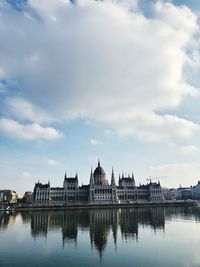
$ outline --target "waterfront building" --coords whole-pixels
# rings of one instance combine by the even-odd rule
[[[12,190],[0,190],[0,202],[5,203],[12,204],[17,203],[17,200],[22,197],[14,191]]]
[[[178,190],[180,193],[182,201],[183,200],[192,199],[192,196],[191,187],[179,187]]]
[[[162,191],[163,191],[163,195],[165,200],[180,200],[182,199],[182,195],[181,190],[180,191],[178,187],[178,189],[176,188],[170,188],[172,189],[167,188],[163,188]]]
[[[32,203],[33,201],[33,196],[32,192],[28,191],[26,191],[22,199],[22,202],[27,203]]]
[[[0,192],[0,203],[2,203],[4,199],[3,198],[3,192]]]
[[[200,181],[198,181],[197,185],[191,188],[191,194],[193,199],[195,199],[199,200],[200,198]]]
[[[98,160],[98,165],[95,170],[91,170],[89,184],[80,186],[79,185],[78,173],[73,177],[67,177],[67,174],[65,174],[63,183],[63,187],[51,187],[49,181],[46,185],[39,182],[35,184],[33,196],[36,205],[65,205],[86,203],[93,204],[103,204],[132,203],[136,201],[142,201],[159,202],[164,199],[161,186],[159,182],[155,183],[150,182],[149,184],[145,185],[136,186],[135,183],[134,175],[131,176],[129,175],[125,177],[123,173],[122,176],[119,176],[118,185],[116,184],[115,177],[113,168],[111,174],[110,183],[104,170],[101,166]]]

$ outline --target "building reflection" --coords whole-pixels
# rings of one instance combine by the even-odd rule
[[[40,211],[31,214],[31,233],[34,238],[41,237],[47,237],[48,229],[49,228],[50,228],[49,222],[51,221],[51,217],[49,213]],[[55,226],[56,228],[56,225]]]
[[[95,247],[101,257],[105,249],[107,244],[108,239],[108,235],[112,229],[114,243],[116,244],[117,236],[117,231],[118,215],[118,211],[115,209],[109,210],[111,209],[102,209],[98,210],[91,210],[90,213],[90,233],[91,247],[95,246]]]
[[[140,210],[131,209],[129,210],[125,209],[121,209],[119,213],[119,222],[122,238],[123,238],[127,241],[129,239],[134,239],[138,240],[138,227],[140,215]]]
[[[17,217],[20,217],[20,214],[14,213],[10,214],[9,212],[0,212],[0,230],[3,229],[1,230],[5,230],[7,229],[9,225],[11,225],[15,223]]]
[[[3,213],[0,214],[0,229],[5,229],[10,224],[14,223],[18,215],[21,216],[23,223],[31,225],[31,234],[34,239],[42,238],[46,238],[49,231],[59,230],[62,235],[62,242],[64,247],[67,244],[78,244],[78,235],[79,231],[89,233],[90,237],[91,248],[96,250],[101,257],[106,249],[107,244],[109,239],[111,239],[117,249],[117,238],[119,238],[120,234],[125,241],[134,241],[139,242],[139,233],[142,228],[146,228],[148,227],[154,230],[155,235],[157,231],[165,231],[165,221],[170,220],[175,217],[183,219],[194,219],[200,221],[200,213],[198,208],[186,207],[181,207],[167,208],[158,207],[154,208],[141,208],[137,209],[133,208],[111,209],[71,210],[59,211],[44,211],[24,212],[17,214],[15,213],[11,215]]]

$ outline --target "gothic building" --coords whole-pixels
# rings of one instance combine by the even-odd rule
[[[110,184],[107,178],[104,170],[101,166],[99,160],[97,168],[93,171],[91,170],[89,185],[85,185],[79,186],[78,174],[75,175],[75,177],[69,177],[65,174],[63,185],[63,187],[51,187],[50,183],[46,184],[36,183],[34,189],[34,203],[37,205],[65,205],[82,204],[86,203],[91,204],[102,204],[133,203],[136,201],[149,201],[158,202],[163,200],[162,187],[161,189],[160,183],[154,183],[150,182],[149,184],[145,185],[136,186],[134,176],[125,177],[123,173],[119,178],[118,185],[116,183],[113,169],[111,175]]]

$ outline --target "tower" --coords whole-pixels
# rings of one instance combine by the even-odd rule
[[[90,181],[90,186],[94,186],[94,182],[93,171],[91,167]]]
[[[89,197],[89,199],[90,203],[94,202],[94,180],[93,171],[91,167],[90,181]]]
[[[134,174],[132,172],[132,182],[134,187],[135,187],[135,183]]]
[[[111,183],[111,186],[114,187],[116,186],[114,174],[114,171],[112,167]]]
[[[114,171],[112,167],[111,183],[112,197],[112,202],[114,203],[118,202],[117,191],[115,180]]]

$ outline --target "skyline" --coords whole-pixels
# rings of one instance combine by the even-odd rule
[[[15,190],[20,193],[31,190],[38,179],[44,183],[50,180],[52,185],[62,185],[64,173],[79,173],[80,181],[87,185],[91,167],[95,168],[98,156],[109,178],[113,167],[116,175],[123,172],[134,173],[136,182],[146,183],[148,177],[168,176],[161,181],[161,185],[171,187],[196,185],[200,172],[200,142],[199,138],[200,128],[199,112],[200,82],[199,76],[200,66],[200,5],[197,1],[175,0],[177,1],[111,0],[98,1],[90,0],[17,0],[19,1],[3,0],[0,4],[0,179],[0,188]]]

